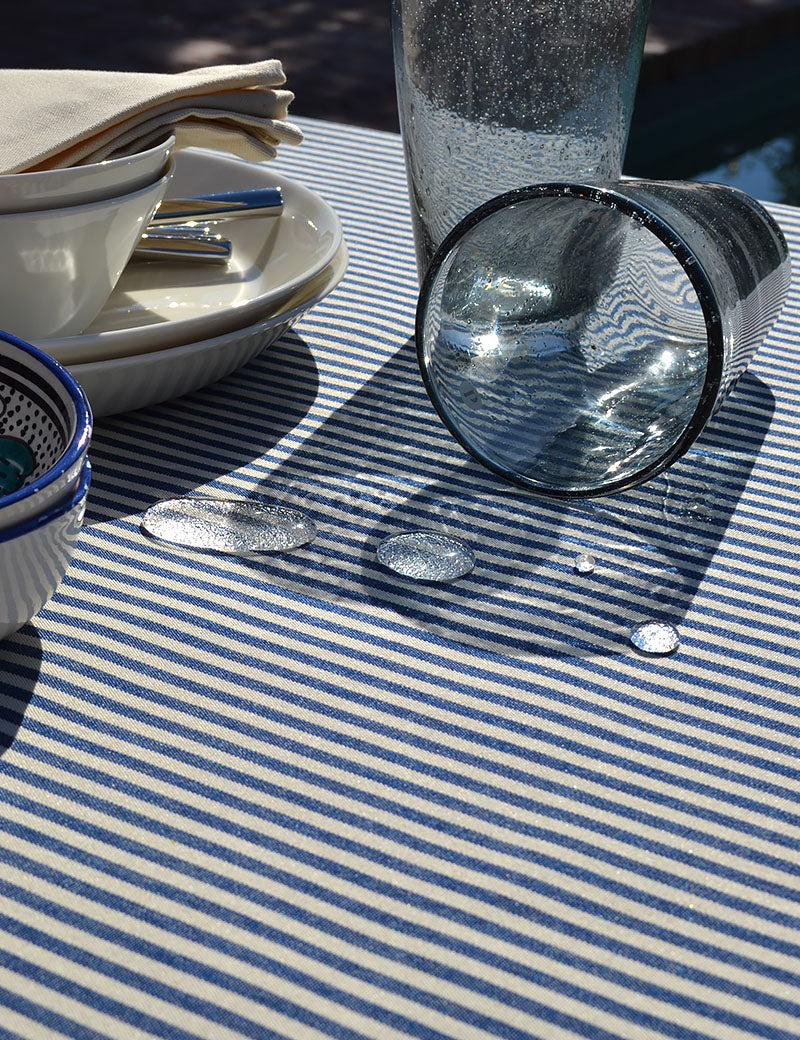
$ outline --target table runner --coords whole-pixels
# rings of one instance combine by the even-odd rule
[[[98,422],[91,453],[94,469],[86,526],[65,582],[45,610],[0,650],[0,1038],[462,1038],[783,1038],[800,1036],[798,900],[798,655],[800,288],[723,411],[684,460],[653,482],[614,498],[570,505],[537,499],[502,483],[465,456],[437,420],[421,386],[411,339],[417,287],[400,141],[392,135],[300,119],[307,141],[278,160],[282,169],[322,194],[341,215],[352,260],[343,285],[262,356],[219,384],[164,405]],[[169,550],[140,535],[141,513],[155,501],[199,490],[298,505],[318,523],[318,540],[288,555],[243,559]],[[418,527],[450,532],[470,543],[478,562],[472,574],[448,586],[397,579],[378,564],[374,550],[384,535]],[[631,627],[650,618],[674,624],[682,643],[672,657],[645,658],[628,643]],[[800,266],[800,211],[774,205],[781,222]],[[579,576],[572,565],[581,551],[595,556],[595,572]]]

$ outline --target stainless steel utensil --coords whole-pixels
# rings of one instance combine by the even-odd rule
[[[224,219],[230,216],[252,215],[277,216],[283,211],[283,196],[280,188],[266,187],[162,200],[150,224],[173,224],[177,222],[194,220],[199,217],[216,220]]]
[[[133,258],[145,260],[198,261],[222,264],[228,263],[232,254],[232,243],[208,226],[174,225],[151,225],[142,236],[133,253]]]
[[[281,189],[272,187],[242,190],[163,200],[134,251],[134,258],[147,260],[198,261],[224,264],[229,261],[232,253],[231,242],[215,231],[208,223],[197,224],[199,218],[214,222],[236,216],[278,216],[284,207]]]

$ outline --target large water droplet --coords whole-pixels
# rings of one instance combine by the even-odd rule
[[[282,552],[304,545],[316,537],[316,526],[301,511],[281,506],[272,506],[244,499],[219,499],[207,497],[189,497],[157,503],[146,511],[140,525],[143,533],[156,540],[178,546],[233,554],[252,552]]]
[[[680,644],[680,638],[676,629],[668,623],[651,621],[641,624],[635,627],[631,633],[630,640],[634,647],[644,653],[654,655],[665,655],[674,652]]]
[[[426,581],[451,581],[469,573],[475,565],[475,558],[469,547],[457,539],[431,531],[419,530],[388,537],[378,546],[377,555],[381,564],[396,573],[409,578]]]
[[[595,559],[590,553],[581,553],[575,558],[573,566],[576,573],[583,575],[587,575],[593,573],[595,566]]]

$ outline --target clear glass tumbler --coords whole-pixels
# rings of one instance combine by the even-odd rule
[[[495,472],[534,491],[562,498],[609,494],[648,480],[684,454],[728,395],[781,310],[791,279],[787,244],[776,222],[758,202],[737,189],[717,184],[624,179],[608,185],[540,184],[508,192],[475,209],[450,233],[435,254],[422,285],[417,312],[417,349],[425,386],[443,421],[464,447]]]
[[[392,0],[392,25],[399,118],[404,145],[419,273],[421,278],[434,251],[454,225],[479,204],[504,191],[541,181],[566,180],[592,182],[620,177],[642,55],[650,0]]]

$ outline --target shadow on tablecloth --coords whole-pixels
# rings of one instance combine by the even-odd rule
[[[84,528],[118,518],[141,513],[157,501],[184,496],[259,459],[303,420],[318,394],[319,380],[315,360],[305,341],[292,333],[279,340],[243,368],[205,388],[161,404],[97,420],[90,449],[92,480]],[[302,371],[302,379],[292,379],[292,371]]]
[[[301,507],[317,521],[321,535],[309,550],[291,555],[291,567],[277,557],[254,563],[268,580],[327,600],[357,603],[385,612],[440,641],[504,656],[584,656],[629,653],[631,627],[646,620],[664,620],[679,626],[730,523],[775,411],[773,394],[759,378],[745,374],[733,396],[685,457],[649,483],[612,497],[566,503],[552,501],[509,485],[473,461],[445,431],[424,393],[410,342],[255,490],[257,494]],[[470,544],[478,559],[473,573],[454,583],[433,585],[398,577],[379,565],[374,551],[385,536],[416,528],[432,529],[459,537]],[[592,575],[578,575],[573,567],[577,554],[589,552],[597,561]]]
[[[42,645],[33,623],[29,623],[16,633],[0,643],[0,720],[0,758],[11,747],[31,698],[39,674],[42,657]]]

